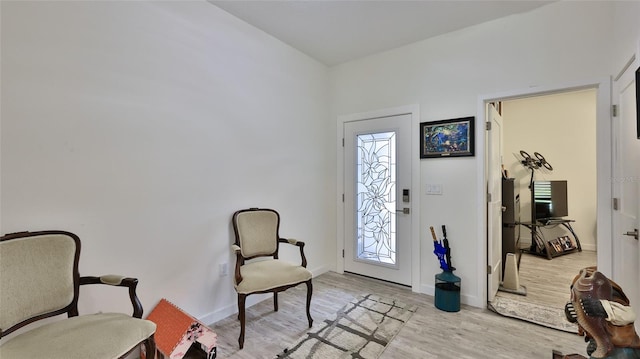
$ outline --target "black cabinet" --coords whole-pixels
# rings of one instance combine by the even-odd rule
[[[504,276],[505,269],[506,257],[507,253],[511,253],[515,254],[517,262],[519,265],[521,252],[519,249],[520,227],[518,224],[520,221],[520,198],[519,191],[516,185],[514,178],[503,178],[502,183],[502,204],[503,208],[502,217],[502,272]]]

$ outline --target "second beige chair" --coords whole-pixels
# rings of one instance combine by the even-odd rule
[[[273,292],[274,298],[274,311],[278,311],[278,293],[292,287],[305,283],[307,287],[306,311],[309,327],[312,327],[313,320],[310,314],[310,306],[312,294],[312,273],[306,269],[307,262],[304,252],[304,242],[293,239],[286,239],[279,236],[280,215],[275,210],[269,209],[250,208],[241,210],[234,213],[232,220],[235,236],[235,243],[232,247],[237,257],[234,279],[234,285],[238,295],[238,316],[241,326],[239,341],[240,350],[243,348],[245,331],[245,307],[246,297],[252,294]],[[300,265],[287,262],[279,259],[278,252],[280,243],[295,245],[300,248],[301,261]]]

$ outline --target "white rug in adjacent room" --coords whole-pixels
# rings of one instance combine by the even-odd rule
[[[564,312],[564,308],[557,308],[539,305],[537,304],[514,300],[506,297],[496,296],[494,300],[489,304],[489,308],[499,314],[505,316],[523,320],[551,328],[573,333],[578,333],[578,328],[576,324],[568,322]]]

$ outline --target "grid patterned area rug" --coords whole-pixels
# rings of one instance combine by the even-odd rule
[[[572,333],[578,333],[577,325],[572,323],[568,322],[564,313],[564,308],[555,308],[532,303],[523,302],[500,296],[496,296],[494,300],[489,305],[490,309],[501,315],[527,321],[540,325]]]
[[[417,310],[417,306],[404,304],[396,300],[381,297],[373,294],[357,297],[338,312],[335,317],[325,320],[319,327],[315,327],[295,343],[278,355],[277,358],[378,358],[388,344]]]

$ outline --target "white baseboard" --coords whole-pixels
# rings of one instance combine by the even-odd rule
[[[581,242],[581,246],[583,250],[590,251],[597,251],[596,245],[594,244],[582,244]]]
[[[463,304],[479,308],[486,308],[486,303],[484,299],[480,299],[476,296],[472,296],[467,294],[462,294],[461,292],[460,299],[460,303]],[[426,285],[424,284],[420,286],[420,293],[425,294],[431,296],[435,298],[435,284],[430,284]]]

